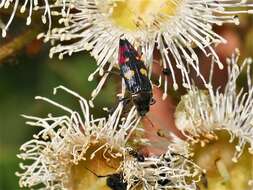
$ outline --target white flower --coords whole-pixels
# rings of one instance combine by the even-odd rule
[[[197,46],[208,56],[212,55],[221,69],[223,67],[212,46],[227,41],[212,30],[212,24],[221,25],[225,23],[231,23],[240,24],[236,14],[245,13],[253,13],[252,8],[253,5],[244,0],[217,1],[213,0],[171,0],[147,1],[141,0],[137,1],[131,0],[57,0],[51,4],[46,0],[44,0],[39,4],[37,0],[25,1],[20,11],[23,12],[29,7],[29,16],[26,24],[30,24],[32,9],[44,9],[44,14],[42,17],[43,22],[49,21],[49,30],[44,36],[46,41],[50,40],[54,44],[58,44],[50,50],[50,56],[58,52],[61,59],[65,54],[70,54],[88,49],[97,61],[98,67],[94,73],[88,79],[92,79],[95,73],[99,72],[103,77],[97,91],[101,88],[108,74],[103,75],[105,69],[109,71],[117,64],[119,39],[122,37],[127,39],[138,47],[143,52],[145,63],[152,74],[153,51],[156,46],[160,53],[161,57],[160,63],[162,68],[166,70],[170,69],[174,88],[178,88],[174,71],[176,69],[180,69],[183,80],[183,85],[189,88],[190,81],[188,73],[191,66],[204,81],[202,76],[199,72],[199,60],[194,50],[193,46]],[[17,9],[20,0],[1,0],[0,7],[8,8],[10,4],[15,7],[9,21],[3,29],[3,35],[4,37]],[[159,78],[160,84],[164,81],[164,98],[166,98],[168,86],[167,81],[168,76],[161,74]],[[51,28],[51,15],[58,16],[59,28]],[[41,3],[45,6],[39,7]],[[97,94],[93,92],[93,97]]]
[[[156,156],[146,157],[144,161],[139,161],[133,157],[129,157],[125,159],[122,167],[124,178],[127,183],[127,189],[135,189],[135,187],[140,187],[145,190],[163,190],[172,189],[189,190],[193,190],[197,189],[196,183],[200,181],[203,171],[195,164],[191,161],[189,157],[191,156],[188,144],[174,136],[174,139],[177,139],[176,142],[172,142],[168,149],[166,153],[160,156]]]
[[[239,55],[233,54],[232,58],[227,60],[228,66],[228,81],[223,92],[220,90],[214,90],[209,83],[208,93],[194,88],[187,95],[183,96],[182,100],[178,107],[175,115],[177,127],[187,136],[191,139],[196,137],[203,136],[209,138],[215,138],[215,130],[227,130],[231,136],[231,142],[236,138],[238,138],[238,142],[233,160],[235,163],[243,152],[245,145],[248,143],[250,147],[249,150],[253,155],[253,124],[252,126],[253,118],[253,94],[252,73],[250,69],[252,61],[251,57],[246,59],[240,66],[237,63]],[[243,71],[243,69],[246,69],[247,75],[247,82],[248,84],[247,89],[237,89],[236,83],[238,78]],[[210,80],[212,77],[212,73],[211,71]]]
[[[44,118],[29,116],[23,116],[31,121],[25,122],[29,125],[39,127],[40,131],[32,139],[21,146],[21,152],[18,156],[19,158],[30,161],[26,164],[21,164],[22,173],[16,173],[20,178],[20,187],[38,188],[39,186],[43,185],[43,189],[69,189],[67,186],[71,173],[71,167],[78,164],[79,162],[87,159],[86,151],[93,152],[89,155],[89,159],[93,159],[98,151],[102,151],[104,159],[107,161],[111,158],[123,157],[124,148],[128,139],[132,132],[136,129],[139,119],[136,112],[133,107],[126,117],[122,117],[123,105],[120,103],[112,114],[106,118],[102,118],[94,119],[90,112],[87,101],[76,93],[62,86],[56,87],[54,92],[55,94],[59,88],[77,97],[80,105],[81,110],[80,114],[76,111],[70,109],[56,102],[43,97],[36,97],[36,99],[41,99],[67,112],[68,114],[60,116],[55,116],[49,113],[48,117]]]
[[[214,123],[212,123],[206,122],[207,119],[212,118],[212,114],[213,110],[211,106],[210,99],[210,98],[207,91],[203,90],[200,90],[193,88],[185,95],[181,96],[181,100],[177,106],[176,108],[175,117],[175,122],[178,129],[189,139],[193,142],[198,141],[200,137],[205,137],[208,139],[212,139],[216,138],[216,137],[213,131],[214,129]],[[200,142],[205,143],[205,140]]]

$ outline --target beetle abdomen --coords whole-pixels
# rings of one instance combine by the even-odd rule
[[[122,65],[120,65],[120,68],[121,74],[124,79],[128,90],[133,94],[137,93],[141,91],[151,91],[152,89],[150,82],[150,81],[147,75],[147,71],[142,61],[137,60],[131,61],[133,60],[129,60],[129,61]]]
[[[122,40],[121,38],[120,42],[119,55],[119,63],[121,75],[124,79],[128,90],[130,93],[134,94],[138,93],[142,91],[152,91],[152,87],[150,81],[148,77],[148,72],[145,66],[143,61],[140,59],[140,55],[138,53],[134,48],[127,40]]]

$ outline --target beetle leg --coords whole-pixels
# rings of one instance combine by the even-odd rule
[[[130,102],[131,98],[129,97],[125,97],[120,99],[119,98],[119,103],[123,101],[123,105],[125,106]]]
[[[121,73],[117,71],[105,71],[105,73],[113,74],[119,76],[121,76]]]
[[[124,98],[119,98],[119,99],[116,104],[117,105],[115,105],[110,109],[108,111],[110,115],[114,112],[120,103],[123,102],[123,106],[126,106],[129,102],[131,99],[130,97],[122,97]]]

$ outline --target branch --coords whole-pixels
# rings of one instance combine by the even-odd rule
[[[36,28],[37,29],[33,28],[28,29],[16,37],[15,37],[10,41],[5,44],[4,43],[1,47],[0,45],[0,64],[7,58],[11,56],[22,49],[28,44],[35,39],[37,35],[41,29],[41,28],[36,27]]]

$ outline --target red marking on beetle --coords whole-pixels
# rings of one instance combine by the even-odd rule
[[[119,60],[119,65],[125,64],[129,59],[130,57],[134,57],[140,59],[140,56],[133,46],[126,40],[120,39],[119,46],[119,55],[118,62]],[[127,55],[129,56],[126,56]]]
[[[121,65],[126,63],[126,55],[125,57],[124,52],[126,52],[126,47],[124,46],[120,46],[119,49],[119,64]]]

